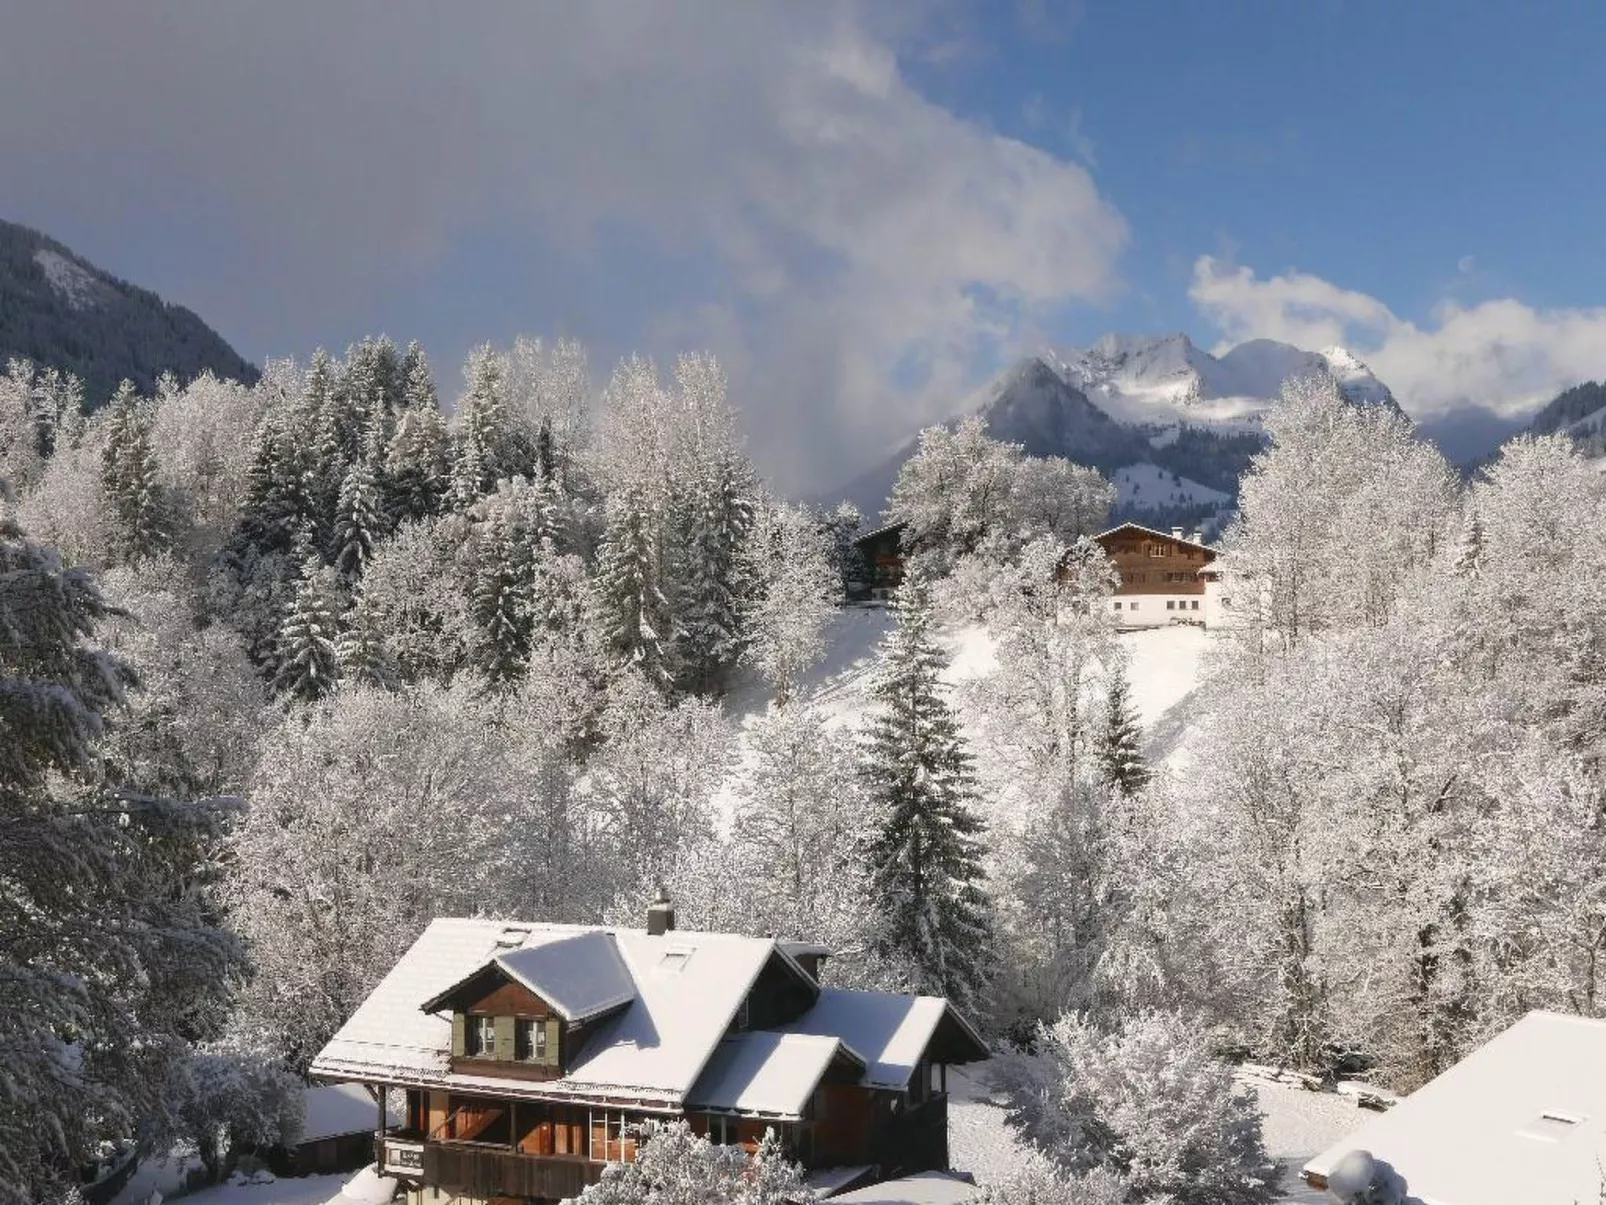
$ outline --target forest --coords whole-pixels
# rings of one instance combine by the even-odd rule
[[[690,353],[668,373],[631,357],[596,391],[583,347],[532,340],[474,351],[449,409],[422,348],[378,338],[303,363],[269,362],[257,383],[165,379],[147,396],[128,384],[86,417],[79,382],[14,360],[0,385],[0,993],[25,1006],[0,1010],[0,1203],[62,1198],[106,1140],[190,1141],[220,1176],[240,1150],[292,1134],[295,1093],[308,1062],[434,915],[632,924],[662,882],[688,927],[806,938],[831,945],[833,982],[946,994],[993,1039],[1016,1126],[1042,1154],[996,1200],[1221,1204],[1275,1199],[1256,1114],[1229,1080],[1233,1057],[1411,1090],[1532,1007],[1596,1014],[1606,926],[1601,750],[1606,747],[1606,617],[1589,597],[1606,566],[1606,479],[1563,437],[1519,437],[1467,484],[1397,411],[1348,404],[1329,381],[1291,382],[1246,473],[1221,560],[1234,623],[1214,638],[1181,763],[1148,764],[1109,598],[1117,581],[1097,544],[1115,493],[1096,471],[989,439],[978,422],[928,430],[898,479],[886,518],[904,522],[908,564],[862,731],[834,725],[800,688],[855,575],[856,512],[806,510],[772,494],[751,462],[717,361]],[[954,689],[943,680],[946,631],[979,623],[997,646],[998,671]]]

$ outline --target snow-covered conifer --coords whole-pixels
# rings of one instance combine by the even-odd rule
[[[337,649],[343,605],[336,573],[314,555],[305,559],[293,598],[280,624],[276,643],[277,665],[273,685],[279,695],[307,702],[319,699],[333,691],[340,678],[340,663]]]
[[[866,847],[876,911],[874,942],[891,955],[907,958],[919,968],[924,988],[951,998],[959,1008],[975,1013],[979,1008],[990,971],[992,929],[989,902],[982,888],[984,875],[971,759],[938,679],[945,660],[936,640],[929,588],[917,576],[906,581],[897,598],[897,625],[885,640],[872,696],[877,706],[861,748],[861,773],[878,824]]]
[[[826,628],[840,598],[841,575],[831,566],[827,544],[812,516],[798,508],[778,505],[765,508],[752,538],[749,556],[754,594],[746,615],[747,641],[743,659],[759,671],[770,686],[777,704],[788,703],[800,678],[824,654]]]
[[[376,544],[386,531],[388,523],[371,461],[359,458],[349,469],[341,486],[337,504],[331,552],[333,566],[348,580],[360,577],[373,556]]]
[[[218,807],[179,803],[125,789],[101,744],[134,674],[97,645],[96,633],[107,607],[86,571],[64,568],[58,556],[27,538],[12,520],[0,517],[0,769],[0,995],[9,1003],[0,1013],[0,1199],[19,1203],[63,1198],[101,1141],[123,1138],[162,1109],[161,1088],[185,1041],[214,1036],[225,1009],[228,981],[243,969],[238,944],[221,929],[207,885],[209,857],[222,829]]]
[[[650,681],[664,688],[672,679],[669,659],[672,652],[673,632],[669,602],[664,593],[659,540],[660,519],[645,491],[631,488],[609,498],[607,525],[598,555],[597,576],[597,603],[605,642],[617,662],[636,667]]]
[[[1137,794],[1147,783],[1151,775],[1143,755],[1140,722],[1130,696],[1130,688],[1124,665],[1118,659],[1113,661],[1105,676],[1104,721],[1098,745],[1098,756],[1102,777],[1107,785],[1128,795]]]
[[[136,561],[156,554],[172,545],[176,521],[175,506],[162,482],[150,436],[151,408],[137,396],[131,382],[124,381],[110,406],[103,452],[103,488],[115,519],[118,549],[121,559]]]

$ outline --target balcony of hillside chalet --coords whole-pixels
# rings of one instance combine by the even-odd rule
[[[385,1130],[378,1135],[378,1164],[385,1173],[485,1200],[495,1197],[568,1198],[599,1181],[605,1163],[634,1160],[638,1141],[627,1130],[634,1120],[617,1111],[525,1101],[485,1100],[452,1096],[445,1117],[432,1116],[433,1126]]]

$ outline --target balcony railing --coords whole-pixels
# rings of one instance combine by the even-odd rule
[[[599,1181],[604,1164],[576,1155],[531,1154],[508,1148],[472,1142],[440,1141],[419,1131],[391,1131],[379,1137],[378,1163],[384,1174],[422,1182],[477,1198],[507,1197],[568,1198]]]

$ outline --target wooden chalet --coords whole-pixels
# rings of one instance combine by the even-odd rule
[[[1185,533],[1183,528],[1174,527],[1167,533],[1130,522],[1113,527],[1093,537],[1113,563],[1121,578],[1111,602],[1117,618],[1124,627],[1155,626],[1175,622],[1194,622],[1211,627],[1216,613],[1215,575],[1209,568],[1218,554],[1203,541],[1202,532]]]
[[[888,598],[901,585],[904,575],[902,534],[907,525],[901,521],[871,531],[860,536],[853,543],[862,560],[865,575],[859,587],[851,592],[851,597],[860,600]]]
[[[821,984],[822,947],[732,935],[676,931],[668,902],[659,899],[644,930],[464,919],[436,919],[312,1063],[315,1077],[366,1085],[376,1097],[377,1167],[403,1183],[409,1205],[437,1205],[450,1199],[502,1204],[559,1201],[598,1181],[606,1163],[634,1159],[643,1122],[683,1118],[711,1140],[755,1150],[767,1129],[775,1129],[791,1157],[843,1187],[947,1167],[946,1066],[986,1058],[987,1048],[970,1024],[942,999],[832,988]],[[402,1125],[387,1125],[385,1104],[396,1094],[404,1100]]]

